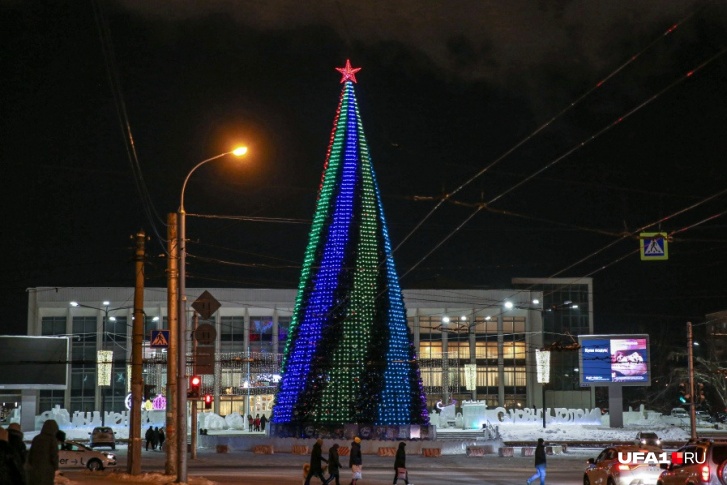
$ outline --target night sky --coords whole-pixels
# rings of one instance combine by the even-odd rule
[[[27,288],[41,286],[134,286],[131,235],[142,227],[149,235],[148,286],[165,286],[165,214],[177,211],[183,178],[196,163],[245,143],[251,152],[240,166],[230,158],[209,163],[193,174],[186,192],[189,287],[296,287],[341,86],[336,69],[349,59],[358,72],[357,96],[393,242],[403,287],[508,288],[512,277],[593,276],[597,333],[625,330],[682,336],[685,321],[702,322],[705,314],[727,309],[726,154],[727,144],[727,6],[724,2],[652,1],[565,1],[555,2],[466,0],[454,2],[392,1],[118,1],[0,1],[0,160],[3,165],[2,297],[5,333],[26,333]],[[659,222],[649,229],[674,233],[668,262],[640,262],[633,232]],[[190,214],[228,215],[249,219],[201,219]],[[425,217],[445,194],[457,192],[429,217]],[[137,161],[130,155],[128,131],[132,134]],[[482,202],[485,208],[464,223]]]

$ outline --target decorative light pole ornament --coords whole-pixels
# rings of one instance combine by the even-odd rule
[[[550,373],[550,356],[551,352],[546,350],[535,350],[536,360],[537,378],[537,382],[543,384],[549,383]]]
[[[160,394],[155,397],[152,402],[154,411],[155,410],[165,410],[166,408],[166,398],[162,395]]]
[[[111,378],[113,359],[113,351],[109,350],[97,350],[97,386],[111,386]]]

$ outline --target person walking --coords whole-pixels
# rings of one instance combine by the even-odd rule
[[[358,480],[362,478],[362,457],[360,444],[362,440],[358,437],[355,437],[353,442],[351,444],[351,448],[349,458],[349,466],[352,471],[352,479],[349,485],[356,485]]]
[[[268,421],[268,420],[264,412],[260,419],[260,423],[261,431],[264,432],[265,430],[266,424]]]
[[[146,451],[149,451],[149,447],[153,444],[153,439],[154,431],[152,426],[150,426],[147,430],[145,434],[145,439],[146,443],[145,447]]]
[[[261,431],[260,430],[260,415],[256,413],[256,417],[254,419],[254,430],[257,432]]]
[[[159,428],[155,427],[152,434],[152,450],[156,450],[159,443]]]
[[[397,484],[398,478],[403,478],[406,485],[409,485],[408,476],[408,471],[406,468],[406,453],[405,451],[406,443],[400,442],[395,456],[394,465],[395,473],[393,481],[393,484]]]
[[[335,479],[336,485],[340,485],[339,479],[340,473],[340,463],[338,450],[339,446],[337,443],[334,443],[329,450],[328,464],[328,468],[329,476],[325,483],[327,485]]]
[[[24,442],[24,437],[19,423],[11,423],[8,427],[8,441],[10,449],[10,461],[9,466],[13,485],[25,485],[25,465],[27,458],[27,448]]]
[[[159,429],[159,446],[160,450],[163,450],[163,445],[166,438],[163,426],[162,428]]]
[[[28,456],[27,483],[34,485],[53,485],[54,481],[55,473],[59,466],[58,451],[58,440],[56,436],[59,429],[57,422],[52,419],[44,421],[40,434],[33,438]]]
[[[536,470],[536,473],[531,476],[526,482],[529,485],[539,478],[540,482],[540,485],[545,485],[546,471],[546,455],[543,438],[539,438],[538,443],[535,450],[535,460],[534,462]]]
[[[251,414],[248,414],[248,418],[247,416],[249,428],[249,432],[252,432],[254,423],[253,418]]]
[[[322,455],[322,448],[323,440],[318,437],[312,449],[310,459],[309,470],[305,480],[305,485],[310,485],[310,479],[314,476],[320,479],[323,484],[327,483],[324,477],[321,462],[329,462]]]

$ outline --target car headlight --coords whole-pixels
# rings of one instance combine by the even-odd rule
[[[105,455],[107,458],[107,459],[111,460],[115,460],[115,455],[110,453],[106,453]]]

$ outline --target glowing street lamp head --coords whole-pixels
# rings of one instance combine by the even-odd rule
[[[79,303],[75,301],[71,301],[70,304],[70,306],[74,307],[78,307],[79,305]]]
[[[248,150],[249,149],[245,146],[241,146],[236,148],[232,151],[232,154],[238,157],[240,157],[246,154]]]

